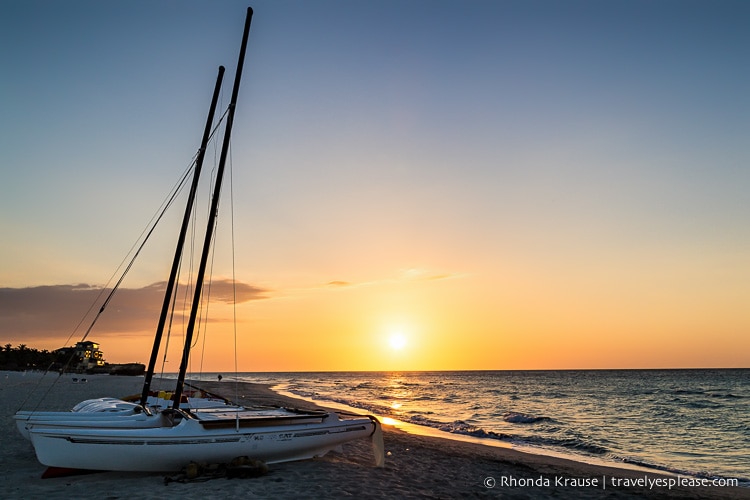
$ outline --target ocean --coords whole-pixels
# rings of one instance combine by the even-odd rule
[[[444,431],[446,437],[460,438],[470,436],[488,444],[503,444],[522,450],[618,466],[629,465],[700,477],[739,479],[741,486],[750,486],[750,369],[691,369],[684,370],[460,371],[432,372],[378,372],[240,373],[235,376],[242,381],[270,384],[275,390],[324,404],[330,402],[415,425],[412,429]]]

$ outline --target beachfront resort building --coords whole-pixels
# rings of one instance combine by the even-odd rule
[[[73,360],[70,367],[76,370],[86,371],[96,369],[104,366],[105,362],[103,356],[103,352],[99,350],[99,344],[91,341],[79,342],[73,347],[68,347],[59,349],[55,352],[62,354],[73,355]]]

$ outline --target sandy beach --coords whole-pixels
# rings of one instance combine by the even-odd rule
[[[36,460],[32,446],[17,432],[12,416],[18,409],[65,410],[84,399],[106,396],[122,397],[140,392],[142,378],[107,376],[83,376],[66,375],[59,377],[49,374],[43,380],[40,373],[0,372],[0,393],[2,453],[0,463],[5,479],[2,498],[164,498],[171,495],[193,500],[213,495],[222,498],[334,498],[342,497],[435,498],[558,498],[587,499],[684,498],[729,499],[750,498],[750,489],[718,486],[707,487],[690,484],[693,478],[682,478],[682,484],[675,485],[677,477],[647,472],[591,465],[574,461],[447,439],[414,435],[384,425],[386,460],[385,468],[374,468],[370,442],[365,440],[345,446],[342,453],[331,453],[320,459],[271,465],[268,474],[254,478],[210,478],[206,476],[187,482],[164,481],[166,477],[178,478],[178,474],[104,472],[50,479],[41,479],[45,467]],[[261,384],[225,382],[201,382],[200,386],[241,403],[312,407],[312,403],[279,395]]]

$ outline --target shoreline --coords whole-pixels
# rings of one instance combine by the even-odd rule
[[[250,479],[216,479],[204,482],[175,483],[165,484],[163,473],[126,473],[108,472],[51,479],[40,479],[45,467],[38,463],[30,443],[20,436],[11,417],[31,392],[32,386],[47,386],[58,375],[48,376],[40,383],[41,376],[19,372],[0,372],[1,439],[4,452],[0,457],[0,466],[7,472],[5,498],[92,498],[107,493],[108,498],[130,498],[135,491],[142,498],[161,498],[165,495],[178,495],[189,500],[216,494],[228,497],[255,495],[260,498],[326,498],[355,495],[360,497],[441,498],[471,497],[488,498],[609,498],[613,499],[666,498],[750,499],[750,488],[698,486],[687,482],[696,478],[683,477],[683,484],[669,484],[666,480],[678,477],[660,471],[638,470],[592,464],[513,449],[438,437],[413,434],[383,425],[386,456],[385,468],[375,468],[369,440],[361,440],[345,445],[342,453],[330,453],[318,459],[272,465],[267,475]],[[139,392],[143,378],[102,375],[87,376],[87,383],[72,383],[71,375],[64,375],[47,394],[39,409],[67,410],[83,399],[106,396],[120,397]],[[322,405],[276,393],[267,384],[228,381],[195,381],[202,388],[220,394],[241,404],[274,405],[313,408]],[[32,409],[43,393],[34,391],[23,409]]]

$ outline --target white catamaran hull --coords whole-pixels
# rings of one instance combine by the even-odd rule
[[[141,405],[115,398],[107,397],[86,400],[78,404],[70,411],[18,411],[14,417],[18,430],[24,438],[30,439],[30,429],[36,426],[61,428],[70,427],[138,428],[155,427],[161,426],[160,419],[154,418],[149,410],[144,411]],[[236,410],[241,407],[229,405],[224,400],[213,398],[190,398],[180,406],[184,409],[217,408]],[[172,402],[155,396],[149,396],[148,401],[148,408],[156,410],[169,407]]]
[[[376,448],[376,465],[382,465],[382,437],[378,421],[369,417],[341,418],[334,412],[314,421],[302,423],[292,418],[279,419],[279,424],[264,422],[253,424],[243,420],[201,421],[186,414],[177,424],[146,428],[110,428],[62,427],[37,425],[30,428],[30,435],[38,460],[46,466],[113,471],[178,471],[190,462],[226,463],[237,457],[244,456],[270,463],[307,459],[321,456],[345,443],[359,438],[372,437]],[[164,415],[154,417],[164,419]]]
[[[132,422],[146,422],[149,415],[143,412],[142,407],[133,403],[114,398],[97,398],[84,401],[75,406],[71,411],[64,412],[58,411],[19,411],[13,416],[17,427],[23,438],[30,439],[29,429],[36,425],[49,426],[85,426],[96,425],[100,422],[112,421],[118,423],[115,425],[137,425]]]

